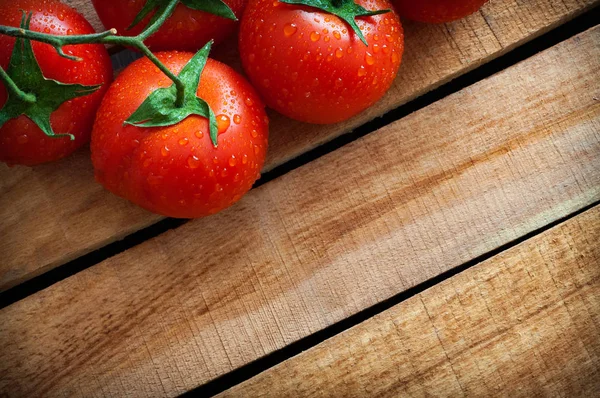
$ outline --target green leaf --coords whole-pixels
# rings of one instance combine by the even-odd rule
[[[180,0],[184,5],[191,9],[203,11],[225,18],[234,20],[238,19],[228,5],[221,0]],[[138,24],[149,14],[154,11],[154,14],[148,25],[150,25],[162,14],[169,4],[170,0],[148,0],[144,6],[127,29],[129,30]]]
[[[158,89],[152,92],[140,106],[124,123],[139,127],[157,127],[170,126],[178,123],[191,115],[198,115],[207,118],[209,122],[210,137],[213,144],[216,148],[218,144],[217,138],[218,132],[215,114],[207,103],[196,95],[202,73],[206,63],[212,44],[212,40],[195,54],[193,58],[187,63],[178,76],[185,86],[184,106],[176,107],[177,88],[175,84],[169,87]]]
[[[69,137],[74,141],[74,136],[70,134],[56,134],[53,130],[50,123],[50,116],[62,103],[75,98],[88,95],[99,89],[102,85],[87,86],[79,84],[66,84],[44,77],[32,49],[31,41],[27,39],[17,38],[11,56],[7,71],[8,75],[23,92],[35,95],[35,101],[29,102],[9,94],[7,102],[0,111],[0,127],[8,120],[24,115],[30,118],[49,137]],[[29,29],[31,16],[24,13],[20,27],[24,29]]]
[[[392,11],[389,9],[370,11],[355,3],[354,0],[278,0],[281,2],[289,4],[303,5],[320,9],[337,16],[345,21],[354,31],[365,45],[369,46],[362,32],[356,23],[355,19],[358,17],[362,17],[378,15],[387,13]]]
[[[230,19],[236,21],[238,20],[236,16],[228,5],[221,0],[183,0],[181,2],[189,8],[206,12],[225,18]]]

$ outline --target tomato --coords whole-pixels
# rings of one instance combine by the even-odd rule
[[[213,38],[216,44],[222,41],[235,30],[238,22],[208,13],[191,9],[182,4],[178,4],[174,12],[165,22],[157,32],[145,41],[146,45],[154,51],[176,50],[185,51],[196,51]],[[137,35],[146,27],[151,17],[149,15],[129,31],[127,29],[148,0],[91,0],[101,20],[106,28],[116,28],[120,35]],[[242,14],[248,0],[224,0],[239,19]]]
[[[89,141],[95,114],[112,78],[112,68],[109,56],[104,46],[93,44],[65,46],[64,51],[83,60],[76,62],[59,56],[54,48],[49,45],[32,41],[34,55],[45,77],[65,83],[78,83],[86,85],[104,84],[99,90],[89,95],[64,102],[51,116],[51,125],[56,134],[71,133],[75,138],[72,142],[68,137],[56,138],[49,137],[32,121],[25,115],[7,121],[0,129],[0,161],[10,164],[21,164],[31,166],[65,157]],[[23,10],[32,12],[30,30],[61,35],[70,34],[87,34],[95,32],[90,24],[73,9],[57,1],[23,0],[0,0],[0,24],[19,27]],[[9,64],[15,40],[14,38],[0,35],[0,66],[6,70]],[[4,85],[0,83],[0,107],[6,103],[8,97]]]
[[[463,18],[479,10],[488,0],[422,0],[418,1],[410,0],[394,0],[397,11],[403,17],[417,21],[429,23],[444,23],[449,22]]]
[[[171,86],[172,82],[155,67],[146,57],[128,66],[117,78],[105,96],[97,116],[92,135],[92,157],[97,180],[109,190],[149,210],[166,216],[182,218],[196,218],[217,212],[234,204],[252,187],[264,163],[268,136],[268,121],[262,101],[246,80],[229,67],[209,58],[202,75],[197,95],[206,101],[216,114],[219,127],[218,148],[214,147],[210,139],[207,119],[199,116],[190,116],[173,126],[148,128],[124,125],[124,121],[138,108],[150,93],[158,88]],[[172,71],[178,74],[193,55],[189,53],[168,52],[155,54]]]
[[[310,7],[280,3],[269,0],[250,0],[241,23],[239,45],[244,69],[268,106],[289,117],[306,122],[322,124],[336,123],[348,119],[366,109],[380,99],[390,87],[398,71],[403,53],[403,31],[398,17],[392,12],[380,15],[356,18],[357,23],[368,42],[368,48],[343,20],[331,14]],[[358,4],[369,10],[389,9],[392,5],[386,0],[357,0]]]

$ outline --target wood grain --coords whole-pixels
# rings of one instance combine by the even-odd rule
[[[240,204],[214,217],[193,221],[77,274],[0,311],[0,395],[94,395],[173,396],[252,361],[588,205],[600,200],[600,63],[600,27],[597,27],[352,143],[252,191]]]
[[[223,393],[219,397],[378,397],[423,396],[587,397],[596,396],[600,390],[600,247],[600,207],[596,207],[428,290]]]
[[[0,249],[0,291],[12,286],[154,223],[161,219],[107,192],[94,181],[88,151],[82,150],[73,156],[60,162],[31,169],[18,167],[10,169],[0,164]],[[559,25],[597,4],[599,0],[492,0],[481,12],[462,21],[447,25],[405,24],[407,48],[400,74],[391,90],[377,105],[350,121],[332,126],[313,126],[291,121],[279,115],[272,114],[270,149],[265,170],[269,170],[386,112],[454,78]],[[96,20],[90,13],[90,3],[86,0],[70,0],[71,4],[83,10],[92,21]],[[230,52],[217,50],[220,59],[235,60]]]

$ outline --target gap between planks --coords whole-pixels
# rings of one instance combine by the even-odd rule
[[[237,207],[212,217],[187,224],[77,274],[0,311],[0,390],[19,395],[99,394],[112,395],[176,395],[207,382],[337,322],[600,200],[600,104],[596,101],[600,71],[600,28],[594,28],[306,165],[248,194]]]
[[[596,207],[569,220],[427,290],[223,393],[218,397],[325,397],[466,396],[470,397],[493,396],[557,396],[580,397],[592,396],[600,390],[600,249],[600,207]],[[195,390],[198,395],[207,396],[206,391]]]
[[[93,178],[88,152],[84,150],[60,162],[32,169],[0,167],[0,234],[4,237],[0,243],[0,290],[6,289],[122,238],[161,220],[160,216],[150,214],[123,200],[106,192]],[[265,171],[270,170],[423,94],[499,56],[521,44],[567,21],[598,4],[596,0],[573,1],[537,0],[524,3],[516,0],[492,0],[481,12],[461,21],[445,26],[406,23],[407,48],[400,74],[391,90],[378,104],[350,121],[333,126],[309,126],[272,114],[270,150]],[[87,4],[86,15],[91,18],[89,2],[71,0],[71,4],[77,7]]]

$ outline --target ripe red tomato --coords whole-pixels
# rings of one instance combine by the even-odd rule
[[[212,38],[217,44],[232,33],[237,25],[236,21],[231,20],[201,11],[191,9],[180,3],[173,13],[165,22],[157,32],[146,40],[146,45],[154,51],[176,50],[185,51],[196,51],[206,44]],[[129,31],[127,29],[148,0],[91,0],[101,20],[106,28],[116,28],[120,35],[134,36],[140,33],[150,20],[150,14]],[[240,18],[248,0],[224,0],[238,18]]]
[[[65,157],[81,146],[88,143],[96,111],[112,77],[112,68],[109,56],[104,46],[93,44],[65,46],[64,51],[68,54],[83,58],[78,63],[59,56],[54,48],[49,45],[32,41],[33,53],[45,77],[64,83],[78,83],[86,85],[104,84],[99,90],[89,95],[70,100],[62,104],[51,116],[51,126],[56,134],[70,133],[76,137],[72,142],[68,137],[56,138],[47,137],[34,122],[24,115],[6,122],[0,129],[0,161],[10,164],[21,164],[31,166]],[[30,30],[61,35],[72,34],[87,34],[95,32],[90,24],[73,9],[57,1],[49,0],[0,0],[0,24],[19,27],[22,16],[21,10],[33,13]],[[15,39],[7,36],[0,36],[0,66],[6,70],[10,61]],[[7,102],[7,92],[3,84],[0,84],[0,108]]]
[[[199,116],[190,116],[174,126],[146,128],[123,124],[151,93],[158,88],[171,86],[172,82],[145,57],[128,66],[117,78],[105,96],[97,116],[92,135],[92,157],[97,180],[109,190],[149,210],[166,216],[182,218],[196,218],[217,212],[235,203],[249,190],[258,177],[265,160],[268,135],[268,121],[263,104],[248,82],[229,67],[209,58],[202,75],[197,95],[206,101],[216,114],[219,126],[218,147],[214,147],[210,139],[207,119]],[[173,73],[179,73],[194,54],[188,53],[168,52],[155,54]]]
[[[463,18],[479,10],[483,4],[488,0],[422,0],[418,1],[412,0],[394,0],[397,11],[403,17],[417,21],[429,23],[444,23],[449,22]]]
[[[291,118],[312,123],[327,124],[343,121],[359,113],[379,100],[390,87],[397,73],[403,52],[403,30],[397,15],[392,12],[380,15],[357,18],[357,23],[369,44],[365,46],[345,22],[336,16],[310,7],[286,4],[270,0],[250,0],[241,23],[239,45],[244,69],[268,106]],[[369,10],[377,10],[393,8],[387,0],[357,0],[358,4]]]

